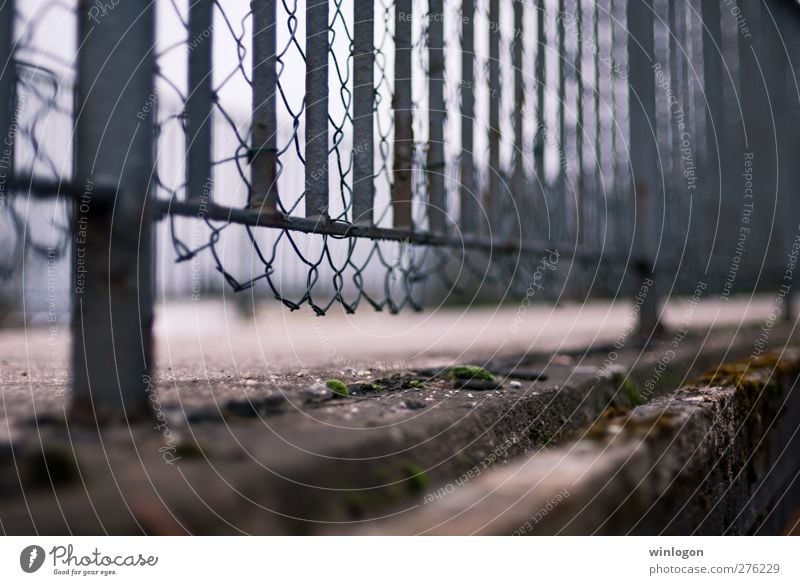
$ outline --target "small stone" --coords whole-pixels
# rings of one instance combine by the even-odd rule
[[[458,388],[463,389],[480,391],[495,390],[503,387],[498,382],[494,381],[477,379],[473,378],[473,379],[464,380],[456,379],[455,383]]]
[[[245,386],[254,386],[258,385],[258,382],[255,380],[251,379],[247,379],[244,383]]]
[[[522,387],[522,383],[518,381],[514,380],[510,382],[510,386],[513,388],[520,388]]]
[[[334,394],[325,384],[317,383],[313,385],[302,389],[299,392],[305,403],[318,403],[333,399]]]

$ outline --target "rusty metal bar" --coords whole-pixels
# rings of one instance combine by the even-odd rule
[[[277,104],[276,19],[276,0],[253,0],[251,4],[253,15],[253,83],[252,103],[253,114],[251,154],[251,183],[248,206],[261,209],[269,213],[275,211],[279,198],[277,180],[277,123],[276,108]]]

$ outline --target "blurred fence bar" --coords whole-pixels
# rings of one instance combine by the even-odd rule
[[[515,2],[513,6],[514,13],[511,62],[518,65],[514,68],[514,100],[512,106],[513,134],[512,179],[512,189],[514,194],[520,194],[520,199],[517,203],[517,208],[525,214],[530,213],[531,207],[530,194],[525,192],[525,159],[523,128],[524,121],[523,114],[526,108],[525,97],[525,92],[523,61],[524,27],[523,29],[524,3]]]
[[[395,52],[393,109],[394,113],[394,152],[392,198],[394,219],[394,227],[412,229],[412,176],[414,145],[412,101],[412,68],[411,64],[412,54],[412,0],[395,0]]]
[[[462,0],[461,7],[461,81],[459,88],[461,118],[461,151],[459,163],[460,183],[460,225],[463,233],[472,234],[477,231],[479,223],[479,195],[476,182],[474,156],[475,80],[475,49],[474,26],[475,11],[474,0]]]
[[[499,203],[504,197],[503,191],[504,187],[501,180],[500,153],[501,134],[500,129],[500,105],[502,97],[502,91],[500,73],[500,9],[499,0],[489,0],[489,14],[488,41],[489,57],[488,70],[489,74],[488,121],[489,162],[487,171],[488,175],[487,185],[483,200],[488,221],[485,225],[488,233],[492,233],[492,228],[497,225]]]
[[[575,0],[575,25],[574,40],[575,44],[574,67],[576,86],[576,126],[575,131],[576,171],[575,198],[577,210],[576,219],[575,238],[579,244],[584,243],[584,236],[588,226],[587,221],[587,205],[584,182],[584,147],[586,136],[586,131],[584,111],[585,94],[584,90],[583,55],[584,34],[582,0]]]
[[[252,4],[253,16],[253,81],[252,108],[253,112],[252,141],[250,155],[252,177],[249,198],[249,207],[265,210],[268,214],[276,210],[278,199],[277,176],[277,63],[276,59],[277,43],[276,0],[254,0]]]
[[[705,115],[705,176],[707,200],[701,202],[698,211],[707,221],[713,221],[717,215],[714,202],[719,200],[723,184],[723,148],[727,144],[725,119],[723,113],[723,78],[724,70],[722,56],[722,38],[720,4],[718,0],[701,0],[703,73],[706,110]]]
[[[305,106],[305,176],[306,188],[305,201],[307,218],[324,218],[328,217],[329,199],[329,126],[328,115],[329,93],[328,65],[329,55],[329,0],[308,0],[306,8],[306,42],[305,47],[306,71]]]
[[[353,190],[353,223],[369,225],[373,224],[375,190],[374,185],[374,127],[375,105],[374,70],[374,4],[370,2],[355,2],[354,7],[354,45],[353,70],[354,80],[353,135],[354,145],[353,149],[354,167]]]
[[[650,335],[658,326],[659,322],[660,301],[655,289],[654,263],[658,245],[659,224],[658,219],[658,209],[663,197],[660,185],[658,147],[656,136],[656,106],[654,66],[655,62],[653,0],[631,0],[627,5],[628,44],[630,96],[630,164],[635,174],[633,178],[637,223],[634,243],[635,265],[641,280],[640,290],[644,300],[641,307],[640,330]]]
[[[444,0],[429,0],[428,29],[429,57],[428,76],[429,108],[429,140],[427,158],[427,171],[429,204],[428,213],[431,232],[445,232],[446,205],[445,196],[444,119],[445,115],[444,88]]]
[[[567,193],[566,160],[566,143],[567,137],[566,114],[567,59],[565,21],[568,17],[565,5],[565,0],[558,0],[558,10],[555,16],[557,25],[557,52],[558,74],[557,96],[558,126],[558,142],[556,146],[559,166],[555,189],[553,190],[551,210],[553,220],[552,239],[559,241],[565,236],[565,229],[567,222],[567,207],[566,203]]]
[[[74,201],[73,229],[72,362],[73,385],[72,412],[75,417],[102,420],[108,418],[128,420],[148,415],[150,402],[147,390],[152,357],[153,290],[152,212],[150,198],[154,169],[152,116],[141,115],[143,107],[153,99],[155,67],[153,47],[155,39],[155,10],[152,4],[122,2],[104,16],[101,26],[90,19],[86,2],[79,17],[76,167],[77,182],[84,190]],[[109,187],[117,189],[114,202],[93,196],[97,189]]]
[[[15,62],[13,58],[14,28],[14,0],[8,0],[0,3],[0,202],[8,196],[6,192],[13,176],[13,144],[9,144],[12,136],[12,125],[15,114],[16,105],[14,101],[14,97],[16,74]]]
[[[212,60],[213,36],[213,0],[192,0],[189,9],[189,19],[188,92],[186,102],[187,161],[186,168],[187,199],[195,199],[208,200],[213,191],[212,155],[213,135],[213,114],[214,102]]]
[[[544,162],[546,125],[544,105],[545,91],[547,86],[546,73],[546,48],[547,40],[545,26],[545,20],[547,13],[545,7],[545,0],[536,0],[536,23],[535,72],[534,81],[536,89],[536,101],[533,152],[535,175],[535,184],[538,192],[545,194]],[[538,224],[540,229],[548,224],[540,218]],[[543,206],[538,212],[546,213],[547,209]]]

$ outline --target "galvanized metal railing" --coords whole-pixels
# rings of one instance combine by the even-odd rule
[[[217,0],[189,0],[142,7],[137,3],[79,4],[78,16],[75,176],[28,177],[8,172],[3,194],[67,195],[73,198],[74,289],[75,403],[80,411],[143,413],[141,380],[151,366],[153,221],[166,217],[178,261],[194,261],[205,253],[228,284],[241,291],[259,283],[293,309],[308,304],[321,315],[336,303],[353,312],[363,300],[377,309],[419,305],[414,286],[433,275],[471,295],[488,281],[499,299],[528,288],[539,256],[555,249],[564,261],[550,287],[551,298],[625,295],[640,299],[641,333],[656,332],[663,298],[696,290],[698,282],[724,300],[732,293],[791,288],[793,244],[798,236],[796,125],[800,100],[793,52],[800,43],[798,7],[792,1],[542,0],[253,0],[249,7]],[[11,135],[15,86],[14,1],[0,3],[1,132]],[[236,225],[249,250],[250,274],[229,268],[221,243]],[[293,297],[279,281],[280,263],[288,258],[308,273],[299,295]],[[183,135],[181,169],[166,164],[165,136]],[[200,242],[185,240],[182,221],[207,230]],[[377,294],[365,284],[373,270],[385,288]],[[156,10],[170,34],[156,40]],[[326,281],[330,296],[318,292]]]

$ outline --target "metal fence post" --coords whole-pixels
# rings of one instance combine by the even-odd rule
[[[14,2],[10,0],[0,0],[0,203],[8,196],[7,189],[13,176],[13,149],[7,142],[11,139],[14,108],[13,100],[16,75],[15,64],[13,58],[13,28]]]
[[[193,0],[189,8],[189,20],[188,91],[186,102],[187,163],[186,168],[187,199],[206,202],[213,190],[212,152],[213,138],[213,114],[214,100],[212,66],[213,0]]]
[[[475,57],[474,50],[474,17],[475,11],[474,0],[463,0],[461,4],[461,77],[460,94],[461,128],[460,183],[460,227],[464,234],[476,233],[478,225],[478,196],[475,173],[474,152],[475,85],[474,66]]]
[[[514,67],[514,97],[512,117],[514,126],[513,153],[512,197],[517,203],[517,211],[522,217],[521,225],[524,231],[529,224],[528,215],[532,210],[533,199],[529,196],[525,198],[523,194],[525,190],[525,175],[523,135],[523,115],[525,107],[525,86],[523,76],[523,26],[524,6],[523,2],[515,2],[513,7],[514,11],[514,23],[512,43],[512,63]]]
[[[585,125],[584,114],[583,48],[583,12],[581,0],[575,0],[575,19],[576,51],[574,57],[574,70],[576,86],[576,126],[575,130],[576,170],[575,198],[576,204],[576,227],[574,240],[578,246],[585,245],[585,237],[587,214],[587,203],[585,193],[584,160]]]
[[[535,192],[538,205],[535,209],[537,210],[536,224],[541,232],[550,236],[547,232],[551,223],[548,215],[552,212],[549,208],[549,194],[545,177],[544,157],[545,153],[545,137],[547,131],[544,106],[546,83],[546,63],[545,59],[547,39],[546,35],[545,22],[546,15],[545,0],[536,0],[536,45],[535,68],[536,97],[535,124],[533,143],[533,151],[535,182]]]
[[[432,231],[441,233],[445,231],[445,190],[444,173],[445,169],[444,144],[444,118],[445,114],[444,93],[444,53],[443,49],[444,35],[444,11],[443,0],[430,0],[428,21],[429,41],[429,141],[427,157],[427,172],[429,196],[428,207],[429,226]]]
[[[414,145],[412,107],[411,59],[412,55],[412,0],[395,0],[395,49],[393,109],[394,113],[394,150],[392,196],[393,218],[394,228],[412,229],[412,170]]]
[[[640,280],[639,297],[643,299],[640,309],[639,334],[648,335],[660,328],[660,302],[654,267],[659,232],[658,207],[662,197],[659,178],[658,146],[656,140],[656,112],[654,64],[654,23],[653,0],[629,0],[627,6],[629,83],[630,87],[629,106],[630,136],[630,165],[636,209],[636,220],[634,242],[634,265]]]
[[[154,9],[152,3],[120,2],[97,23],[90,18],[90,4],[84,1],[79,10],[79,40],[76,121],[77,130],[76,179],[84,191],[74,202],[73,230],[72,361],[73,389],[71,417],[90,422],[112,419],[132,419],[149,415],[150,370],[152,366],[153,276],[152,231],[150,194],[154,170],[152,109],[157,98],[154,92]]]
[[[567,222],[566,188],[567,180],[565,164],[567,132],[565,112],[566,112],[566,62],[567,58],[566,45],[565,19],[567,15],[565,5],[565,0],[558,0],[558,13],[556,17],[557,26],[558,84],[557,94],[558,98],[558,151],[559,169],[555,187],[552,209],[554,220],[551,225],[554,225],[553,238],[557,241],[563,238],[565,234]]]
[[[368,225],[373,224],[374,190],[374,122],[375,102],[374,69],[375,54],[374,49],[374,4],[370,2],[355,2],[353,8],[354,12],[353,75],[354,94],[353,131],[354,136],[353,155],[354,164],[353,173],[353,222]]]
[[[698,203],[702,219],[708,225],[715,225],[717,217],[716,203],[722,196],[724,170],[728,164],[723,155],[727,142],[726,138],[727,128],[723,114],[723,72],[721,18],[720,3],[716,0],[701,0],[703,72],[703,89],[706,104],[705,119],[705,178],[706,190],[703,200]],[[703,242],[706,253],[711,254],[712,236],[708,236]]]
[[[276,113],[277,87],[276,54],[277,49],[276,20],[276,0],[252,0],[251,5],[253,13],[253,93],[252,97],[253,121],[251,152],[251,185],[249,199],[249,207],[261,209],[269,213],[275,211],[278,200],[277,177],[277,117]]]
[[[307,218],[324,219],[328,217],[329,165],[328,160],[329,142],[328,81],[329,39],[328,0],[308,0],[306,8],[306,82],[305,105],[305,175],[306,189],[305,202]]]
[[[779,125],[778,161],[779,165],[779,201],[784,211],[778,215],[783,218],[784,239],[783,246],[783,261],[800,236],[800,202],[796,194],[800,186],[800,167],[795,160],[800,149],[800,137],[796,131],[800,123],[800,89],[797,84],[800,67],[794,59],[787,59],[787,55],[792,56],[800,54],[800,6],[793,6],[788,3],[778,3],[777,8],[771,8],[781,36],[773,39],[776,52],[780,55],[775,64],[775,74],[784,76],[778,83],[781,95],[777,96],[779,111],[783,111],[785,123]],[[785,320],[795,319],[797,304],[797,290],[800,280],[794,274],[788,275],[785,271],[782,284],[790,286],[785,301],[782,316]],[[783,53],[783,42],[786,46],[786,53]]]
[[[500,139],[500,111],[501,91],[500,68],[500,13],[499,0],[489,0],[489,65],[489,97],[488,102],[489,126],[488,131],[489,153],[488,184],[484,200],[485,212],[488,219],[488,230],[490,234],[498,225],[498,206],[501,196]]]

